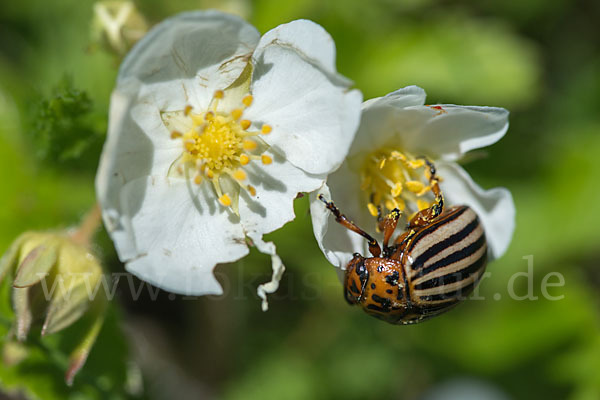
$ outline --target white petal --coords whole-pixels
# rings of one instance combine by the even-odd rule
[[[350,149],[348,157],[358,156],[367,154],[389,145],[402,149],[403,137],[407,133],[420,131],[420,121],[411,121],[407,118],[401,119],[402,115],[410,116],[410,112],[406,114],[407,107],[424,105],[426,95],[424,90],[416,86],[409,86],[390,93],[385,96],[368,100],[363,103],[360,126]]]
[[[114,234],[119,240],[114,239],[118,253],[125,257],[135,256],[136,252],[128,239],[128,235],[123,229],[123,223],[120,210],[120,192],[124,184],[131,180],[148,175],[152,169],[153,155],[153,146],[149,139],[131,118],[129,111],[131,103],[131,97],[124,94],[119,90],[115,90],[111,97],[108,133],[101,156],[95,182],[97,198],[101,206],[104,223],[109,234]]]
[[[419,106],[424,104],[426,96],[425,90],[417,86],[412,85],[397,90],[388,94],[383,97],[375,98],[363,102],[363,110],[376,105],[383,106],[381,105],[386,105],[397,108],[403,108],[411,106]]]
[[[508,111],[502,108],[446,105],[410,107],[397,115],[396,123],[405,131],[402,135],[402,142],[406,149],[410,149],[413,153],[429,155],[434,158],[442,158],[448,161],[456,160],[469,151],[475,149],[491,145],[501,139],[508,129]],[[442,107],[439,110],[433,107]]]
[[[222,290],[212,272],[215,264],[231,262],[239,259],[248,253],[243,230],[239,222],[218,204],[207,183],[199,186],[193,185],[184,180],[169,180],[164,177],[134,179],[123,188],[121,205],[125,219],[130,220],[123,228],[128,230],[137,252],[136,258],[120,258],[126,265],[127,270],[136,275],[141,279],[168,291],[188,295],[221,294]],[[121,240],[121,237],[113,235],[113,241]]]
[[[257,47],[257,54],[261,52],[263,47],[275,44],[279,46],[292,48],[303,58],[316,64],[330,72],[335,73],[336,69],[335,61],[336,55],[335,44],[332,37],[320,25],[308,20],[297,20],[289,23],[280,25],[264,34],[261,39]]]
[[[335,221],[332,214],[318,198],[321,193],[328,202],[332,200],[342,213],[364,230],[371,234],[375,227],[375,220],[368,212],[367,207],[361,204],[359,182],[355,175],[348,170],[347,164],[343,164],[338,171],[329,176],[328,183],[324,185],[316,192],[310,194],[310,209],[314,233],[320,248],[326,257],[334,266],[344,269],[352,257],[353,253],[357,252],[369,257],[367,241],[359,235],[347,229]]]
[[[483,224],[492,260],[501,257],[508,248],[515,229],[515,208],[511,193],[506,188],[495,188],[488,190],[484,190],[475,183],[464,169],[454,163],[444,162],[438,162],[436,166],[440,175],[443,179],[441,186],[446,202],[451,205],[468,205],[478,214]]]
[[[295,218],[293,202],[298,193],[311,192],[321,186],[324,181],[324,176],[311,175],[296,167],[279,155],[269,151],[264,154],[272,157],[273,163],[269,165],[263,165],[258,161],[251,162],[245,169],[248,173],[248,180],[244,182],[256,187],[256,196],[252,197],[245,191],[241,191],[240,211],[241,223],[248,234],[256,232],[262,235],[278,229]]]
[[[279,283],[285,271],[285,267],[276,252],[276,246],[271,242],[263,242],[261,235],[249,235],[258,250],[263,253],[271,256],[273,276],[269,282],[259,285],[257,289],[257,294],[262,300],[262,311],[267,311],[268,307],[267,294],[273,294],[279,287]]]
[[[364,103],[361,123],[354,142],[349,152],[349,156],[371,152],[384,146],[398,147],[415,155],[426,155],[432,158],[441,158],[445,160],[456,160],[468,151],[490,145],[502,138],[508,129],[508,111],[501,108],[446,105],[422,106],[425,93],[419,88],[414,86],[401,89],[384,97],[370,100]]]
[[[169,139],[169,133],[160,118],[157,108],[150,104],[135,104],[130,96],[118,89],[113,92],[111,97],[109,125],[107,138],[105,142],[96,177],[96,188],[97,198],[103,210],[103,216],[106,228],[109,232],[118,230],[118,226],[123,223],[120,219],[120,193],[124,185],[132,180],[153,174],[166,176],[169,167],[181,154],[181,144]],[[132,250],[121,247],[122,254],[129,254]],[[128,91],[128,85],[124,85],[124,90]]]
[[[144,85],[144,90],[152,91],[168,102],[175,102],[166,108],[170,110],[182,109],[181,105],[186,102],[205,109],[215,90],[227,88],[243,71],[259,39],[259,34],[256,29],[238,17],[216,11],[194,11],[180,14],[164,21],[148,32],[141,41],[137,43],[126,57],[119,71],[119,84],[128,80],[133,80]],[[165,110],[163,104],[160,109]]]
[[[271,125],[274,130],[263,139],[276,149],[281,151],[290,162],[310,173],[317,174],[328,173],[339,166],[343,160],[351,143],[359,121],[362,95],[356,90],[349,90],[349,84],[346,79],[322,67],[320,62],[316,63],[305,55],[306,45],[293,42],[281,42],[274,39],[266,43],[262,40],[253,56],[254,66],[252,88],[254,102],[247,112],[250,120]],[[304,35],[317,37],[314,41],[307,40],[311,47],[330,46],[329,40],[324,43],[322,28],[312,24],[306,24]]]

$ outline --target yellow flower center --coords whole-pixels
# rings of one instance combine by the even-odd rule
[[[402,211],[416,212],[431,206],[433,198],[430,185],[430,170],[424,159],[414,157],[408,153],[402,152],[398,149],[383,148],[367,156],[361,169],[361,190],[367,193],[368,197],[367,207],[371,215],[376,216],[385,209],[390,210],[396,208]]]
[[[187,106],[183,113],[185,118],[189,118],[188,125],[192,127],[185,132],[171,131],[171,139],[181,140],[183,151],[182,155],[171,167],[174,173],[193,179],[194,183],[200,185],[206,178],[212,183],[220,203],[224,206],[232,208],[234,212],[238,213],[238,206],[239,188],[245,189],[253,197],[256,193],[256,189],[250,185],[244,183],[248,176],[243,167],[253,160],[260,160],[265,165],[272,164],[272,157],[262,154],[268,147],[258,136],[271,133],[272,127],[268,125],[262,125],[260,130],[252,129],[252,121],[243,118],[244,110],[252,104],[253,99],[251,95],[247,95],[241,99],[241,107],[226,113],[218,110],[219,100],[224,99],[225,91],[219,90],[215,93],[207,111],[194,113],[191,106]]]

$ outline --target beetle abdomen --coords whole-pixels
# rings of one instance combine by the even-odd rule
[[[405,271],[409,285],[409,293],[413,305],[422,309],[424,314],[430,314],[435,315],[447,310],[451,305],[466,297],[474,288],[485,269],[487,258],[487,247],[484,230],[475,212],[466,206],[458,206],[447,211],[436,221],[418,232],[404,252],[405,258]]]

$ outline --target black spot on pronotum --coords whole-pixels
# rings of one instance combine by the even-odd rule
[[[358,295],[360,295],[360,291],[356,285],[356,281],[354,280],[352,280],[352,283],[350,288],[352,292]]]
[[[348,304],[352,305],[356,304],[357,300],[346,288],[344,291],[345,299],[348,303]]]
[[[387,288],[386,293],[391,294],[394,292],[390,289],[388,289]]]
[[[376,287],[375,283],[371,283],[371,289],[376,289]]]
[[[388,284],[393,286],[397,286],[399,278],[399,274],[398,271],[394,271],[391,275],[387,275],[385,279]]]
[[[360,262],[356,267],[355,270],[357,274],[361,277],[361,281],[363,276],[364,275],[365,275],[367,271],[366,270],[366,266],[365,268],[364,262]]]

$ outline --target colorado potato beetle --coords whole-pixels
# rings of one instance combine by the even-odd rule
[[[427,160],[430,183],[435,199],[431,206],[416,213],[403,233],[396,238],[392,245],[388,244],[396,228],[401,212],[395,208],[383,219],[380,215],[378,227],[383,233],[383,250],[374,238],[356,225],[340,212],[334,204],[319,196],[341,225],[367,239],[372,257],[364,257],[357,252],[346,267],[344,283],[344,297],[351,305],[358,304],[370,315],[393,324],[412,324],[428,319],[451,309],[472,292],[485,270],[487,259],[487,246],[484,230],[476,213],[467,206],[455,206],[445,210],[443,197],[434,165]]]

